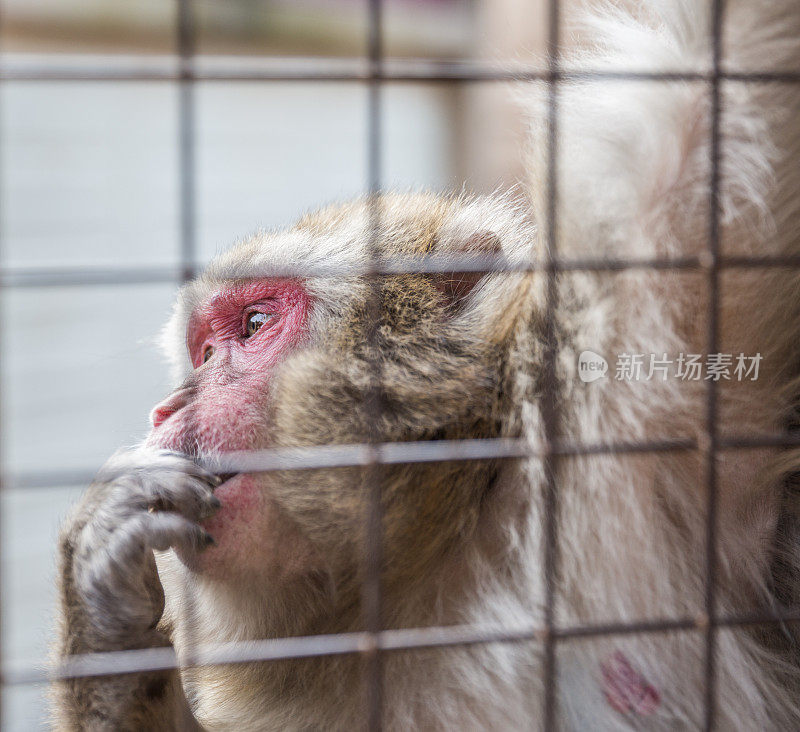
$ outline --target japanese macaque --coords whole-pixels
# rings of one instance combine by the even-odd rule
[[[800,255],[800,89],[776,78],[763,82],[721,81],[719,334],[716,353],[709,353],[711,119],[710,84],[698,81],[579,80],[559,87],[557,255],[561,258],[699,258],[696,268],[559,273],[553,325],[557,348],[555,393],[543,394],[548,309],[545,272],[520,270],[473,275],[402,274],[381,278],[380,326],[370,334],[370,279],[359,276],[265,277],[258,273],[294,266],[365,265],[373,244],[370,204],[364,200],[307,215],[288,231],[256,235],[238,244],[182,290],[163,338],[182,385],[152,411],[152,430],[142,446],[112,457],[65,525],[61,538],[61,655],[173,645],[180,659],[195,645],[364,630],[363,594],[370,470],[354,467],[213,475],[204,467],[224,452],[295,446],[509,437],[528,441],[531,457],[382,466],[380,470],[383,517],[381,624],[384,629],[466,624],[522,628],[544,624],[545,479],[542,460],[544,398],[556,401],[559,441],[588,445],[679,438],[693,441],[686,450],[558,455],[554,468],[558,492],[555,621],[559,628],[688,618],[698,625],[659,633],[589,634],[559,641],[556,646],[557,724],[562,729],[697,729],[704,720],[709,380],[716,380],[718,509],[715,611],[721,619],[778,611],[797,601],[800,552],[795,481],[800,463],[797,449],[724,447],[731,437],[783,434],[795,426],[800,362],[800,273],[790,266],[737,267],[734,256]],[[134,729],[339,730],[365,727],[363,659],[346,655],[71,679],[58,683],[55,715],[63,729]],[[383,724],[387,729],[526,730],[543,725],[543,647],[540,637],[529,640],[383,653]],[[547,259],[547,108],[543,87],[518,89],[531,117],[528,198],[418,195],[381,196],[375,245],[384,256],[501,254],[513,264]],[[581,35],[591,50],[563,60],[566,68],[708,72],[711,67],[711,4],[699,0],[611,4],[588,16]],[[794,729],[800,724],[800,663],[793,626],[730,624],[715,634],[715,721],[720,729]],[[723,66],[728,71],[800,71],[800,10],[794,0],[733,0],[726,5]],[[585,380],[577,362],[585,350],[610,363],[606,376]],[[702,355],[703,373],[686,373],[691,354]],[[375,381],[380,383],[380,420],[372,422]],[[625,372],[638,354],[642,373]]]

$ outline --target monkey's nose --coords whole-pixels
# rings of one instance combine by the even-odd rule
[[[150,414],[150,418],[153,428],[157,428],[172,415],[184,407],[189,401],[191,394],[191,389],[180,389],[169,396],[153,408]]]

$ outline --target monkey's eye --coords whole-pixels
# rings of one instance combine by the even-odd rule
[[[213,346],[208,345],[203,353],[203,357],[202,360],[204,364],[214,355],[214,350]]]
[[[251,313],[246,317],[245,324],[245,338],[248,338],[252,336],[264,325],[271,320],[277,315],[255,311]]]

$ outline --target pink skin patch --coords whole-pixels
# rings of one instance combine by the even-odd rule
[[[228,367],[238,372],[259,373],[274,365],[284,358],[289,350],[305,337],[305,325],[311,298],[299,282],[288,280],[261,280],[239,284],[220,290],[193,314],[187,327],[187,343],[192,363],[197,368],[202,366],[206,348],[213,347],[215,357],[223,351],[229,362]],[[263,314],[267,318],[262,327],[251,336],[247,337],[247,319],[254,314]]]
[[[660,704],[660,693],[639,672],[634,669],[624,654],[618,651],[601,664],[601,669],[603,681],[603,691],[610,706],[619,713],[634,713],[646,716],[652,714]]]
[[[151,415],[153,427],[147,441],[149,445],[191,454],[214,454],[220,452],[266,448],[267,402],[271,378],[275,369],[307,336],[307,320],[311,300],[301,283],[293,280],[270,279],[230,285],[219,290],[191,315],[187,329],[189,355],[195,370],[185,386],[157,405]],[[270,476],[262,474],[239,474],[215,490],[222,507],[204,525],[216,540],[216,545],[190,562],[197,568],[234,564],[240,566],[263,558],[264,544],[280,539],[275,533],[285,522],[264,490]],[[259,323],[259,329],[248,331],[248,321]]]

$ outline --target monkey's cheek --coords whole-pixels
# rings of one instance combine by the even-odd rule
[[[177,556],[186,567],[195,572],[222,579],[226,573],[236,573],[246,570],[258,552],[259,537],[264,533],[264,511],[263,486],[258,485],[258,477],[249,475],[237,475],[220,486],[215,493],[221,505],[214,515],[200,524],[212,537],[215,543],[197,552],[176,550]]]
[[[215,491],[221,503],[221,507],[214,516],[201,523],[216,542],[206,549],[190,556],[177,555],[182,563],[192,571],[216,582],[247,582],[252,586],[260,585],[265,589],[275,588],[317,571],[325,564],[309,540],[270,494],[269,475],[242,475],[228,481]]]
[[[210,547],[207,553],[211,556],[215,554],[224,554],[230,551],[236,552],[253,542],[263,529],[265,503],[263,486],[259,485],[259,477],[239,474],[224,483],[214,492],[221,504],[216,513],[201,524],[215,540],[215,544]]]
[[[207,531],[213,536],[218,545],[231,533],[235,536],[246,526],[256,521],[261,514],[264,500],[264,488],[259,483],[258,477],[246,474],[238,474],[225,482],[216,489],[215,494],[221,505],[217,512],[202,524]]]

